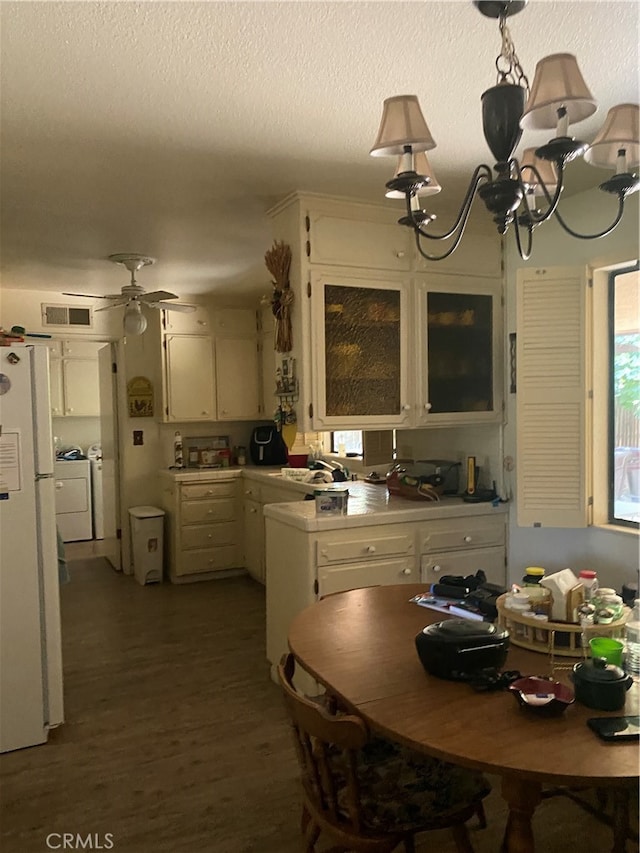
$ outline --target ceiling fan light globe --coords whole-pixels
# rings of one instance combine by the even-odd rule
[[[125,308],[123,323],[125,335],[139,335],[143,334],[147,327],[147,320],[143,313],[139,303],[135,302]]]

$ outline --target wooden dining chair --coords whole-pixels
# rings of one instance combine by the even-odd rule
[[[305,853],[313,853],[321,832],[326,832],[334,844],[327,853],[390,853],[403,843],[406,853],[414,853],[414,837],[424,831],[451,828],[458,853],[473,853],[466,825],[490,790],[490,785],[483,775],[412,751],[384,739],[370,736],[364,720],[359,716],[342,712],[330,703],[319,703],[299,694],[293,685],[295,662],[293,655],[285,654],[278,667],[278,675],[294,734],[294,741],[301,772],[303,795],[301,827],[305,842]]]

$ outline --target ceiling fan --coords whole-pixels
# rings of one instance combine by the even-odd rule
[[[125,307],[123,322],[125,334],[133,335],[142,334],[147,326],[147,320],[142,311],[143,304],[156,309],[162,309],[188,313],[196,310],[196,306],[182,303],[172,303],[164,300],[178,299],[177,295],[163,290],[147,292],[136,282],[135,273],[142,267],[156,263],[154,258],[137,253],[118,253],[107,256],[111,262],[123,265],[131,274],[130,284],[122,286],[120,294],[112,294],[104,296],[95,294],[65,293],[62,295],[109,300],[110,304],[96,310],[101,311],[124,305]]]

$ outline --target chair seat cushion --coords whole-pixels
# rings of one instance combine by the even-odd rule
[[[374,738],[366,744],[360,752],[357,772],[364,820],[369,830],[377,832],[393,832],[414,831],[421,827],[448,826],[452,816],[478,802],[490,792],[491,787],[487,779],[479,772],[456,766],[432,757],[425,756],[398,744],[379,738]],[[343,785],[338,792],[338,802],[346,817],[348,813],[347,805],[346,768],[338,766],[343,760],[343,754],[336,750],[330,758]]]

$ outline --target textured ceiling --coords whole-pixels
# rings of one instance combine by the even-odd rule
[[[500,46],[497,23],[480,15],[470,2],[192,2],[6,2],[1,2],[2,272],[4,286],[105,293],[119,288],[128,274],[103,260],[110,252],[137,251],[157,256],[159,264],[140,273],[143,286],[168,288],[181,295],[215,292],[264,291],[269,281],[261,261],[271,239],[263,211],[293,189],[382,200],[383,185],[393,171],[393,160],[369,157],[385,96],[416,93],[438,146],[429,156],[443,190],[434,208],[458,204],[473,166],[491,160],[481,133],[480,93],[495,82],[494,61]],[[517,51],[531,81],[537,59],[552,52],[574,52],[600,108],[594,116],[572,129],[579,138],[592,139],[612,104],[638,101],[638,4],[634,2],[556,2],[534,0],[509,23]],[[577,163],[569,190],[599,184],[607,174]],[[544,142],[550,134],[542,132],[522,140],[528,145]]]

